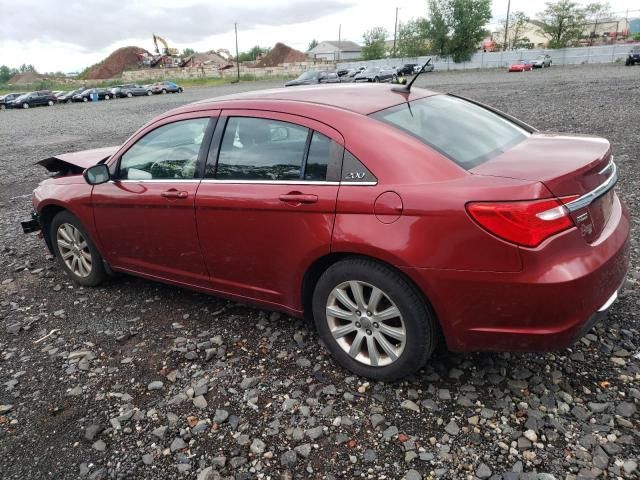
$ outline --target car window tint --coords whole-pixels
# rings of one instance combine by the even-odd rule
[[[268,119],[244,117],[231,117],[227,122],[219,153],[216,177],[220,179],[249,180],[291,180],[300,179],[302,163],[304,155],[308,132],[307,128],[286,122]]]
[[[314,181],[323,181],[327,179],[327,170],[329,162],[332,156],[332,149],[337,146],[331,139],[317,132],[313,132],[306,164],[304,179]]]
[[[516,124],[489,110],[465,100],[445,95],[435,95],[395,106],[375,113],[370,116],[402,130],[442,153],[463,168],[470,169],[509,149],[526,138],[529,134]]]
[[[122,157],[120,163],[120,178],[132,180],[167,179],[189,179],[193,178],[199,151],[209,120],[207,117],[198,119],[186,120],[164,125],[148,133],[129,149]]]

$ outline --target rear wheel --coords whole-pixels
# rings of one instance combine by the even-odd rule
[[[106,100],[110,100],[111,96],[110,98],[110,95],[105,95],[104,99]]]
[[[182,93],[183,92],[183,88],[181,87],[178,88],[178,93]]]
[[[58,261],[68,275],[77,283],[84,286],[96,286],[102,282],[106,276],[102,257],[77,218],[67,211],[62,211],[55,216],[50,226],[50,236],[56,257]]]
[[[47,106],[53,106],[54,104],[55,103],[51,100],[49,100],[47,104],[49,105]]]
[[[27,103],[23,103],[22,107],[24,108],[22,109],[26,109],[30,108],[30,105]]]
[[[127,95],[127,97],[131,98],[133,95],[131,92],[128,92]]]
[[[6,110],[6,105],[4,104],[0,104],[0,110]]]
[[[401,274],[389,267],[370,260],[354,258],[338,262],[327,269],[320,278],[314,292],[313,303],[313,314],[316,327],[322,339],[339,364],[357,374],[379,380],[393,381],[413,373],[423,366],[435,348],[437,337],[436,321],[421,295]]]
[[[380,81],[378,77],[375,77],[374,80],[375,83],[379,83],[379,81]]]
[[[150,90],[147,91],[147,96],[151,96],[152,95],[152,91]]]
[[[83,102],[88,102],[88,98],[87,97],[83,97]]]
[[[392,83],[397,83],[398,79],[398,77],[395,73],[392,77]]]
[[[166,89],[162,89],[162,94],[166,94],[167,92],[167,90]]]

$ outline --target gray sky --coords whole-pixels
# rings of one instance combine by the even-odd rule
[[[393,35],[395,8],[399,7],[400,22],[427,14],[426,0],[234,0],[230,2],[203,0],[131,0],[120,2],[109,0],[22,0],[17,4],[12,0],[0,0],[2,23],[0,30],[0,63],[16,67],[23,63],[33,63],[39,71],[70,71],[79,70],[102,59],[119,46],[134,45],[153,50],[152,34],[156,33],[166,39],[170,45],[181,49],[188,47],[201,51],[224,48],[234,51],[233,21],[239,22],[239,45],[241,52],[255,45],[270,46],[279,41],[304,51],[311,40],[335,40],[338,36],[338,26],[342,24],[342,38],[360,42],[364,31],[374,26],[383,26]],[[511,11],[522,10],[533,16],[544,8],[544,0],[511,0]],[[610,0],[612,9],[623,14],[626,9],[635,10],[630,16],[640,16],[638,0]],[[494,22],[505,17],[507,0],[493,0]]]

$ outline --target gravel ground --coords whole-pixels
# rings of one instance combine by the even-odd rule
[[[31,191],[47,173],[32,162],[57,153],[120,143],[148,119],[176,105],[243,89],[266,88],[275,84],[254,83],[188,90],[183,94],[1,112],[0,245],[0,476],[4,479],[217,478],[542,479],[639,478],[640,446],[640,339],[639,177],[640,69],[614,66],[555,67],[524,74],[499,71],[438,73],[426,75],[418,84],[471,97],[506,111],[543,130],[599,134],[611,140],[622,177],[617,190],[633,214],[632,267],[624,291],[607,320],[568,350],[551,354],[453,354],[439,351],[422,373],[399,384],[366,382],[339,368],[321,347],[311,325],[279,314],[127,276],[118,277],[97,289],[84,289],[71,284],[50,259],[42,242],[34,235],[21,235],[18,221],[29,216]]]

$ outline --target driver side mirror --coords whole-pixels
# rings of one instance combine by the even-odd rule
[[[85,170],[83,174],[86,182],[91,185],[97,185],[105,183],[110,180],[110,173],[107,165],[103,164],[99,164],[91,167]]]

